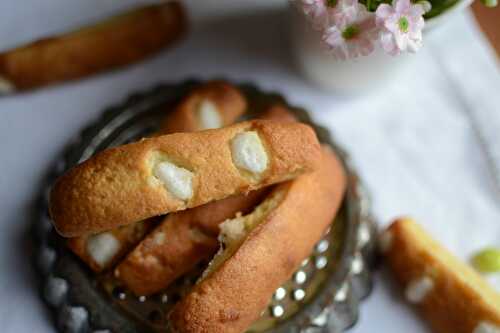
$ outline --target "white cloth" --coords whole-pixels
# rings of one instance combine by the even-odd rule
[[[486,245],[498,245],[500,238],[500,207],[492,185],[492,179],[464,108],[465,102],[484,126],[484,135],[495,145],[500,131],[498,108],[500,104],[498,64],[469,15],[458,16],[430,36],[407,75],[375,95],[351,99],[337,97],[316,90],[296,73],[289,53],[286,18],[278,12],[266,12],[267,7],[281,8],[285,2],[264,0],[249,2],[225,0],[195,1],[186,1],[195,22],[188,39],[175,49],[164,52],[143,63],[123,70],[60,86],[0,99],[0,320],[3,332],[52,332],[53,325],[44,304],[40,301],[30,252],[26,244],[39,183],[54,159],[71,138],[84,126],[97,117],[103,108],[121,102],[131,92],[145,90],[161,81],[178,81],[190,77],[212,78],[222,76],[241,82],[255,82],[265,89],[283,92],[291,102],[309,108],[317,121],[329,127],[341,143],[348,149],[373,195],[375,215],[383,225],[401,213],[415,217],[452,250],[463,258]],[[20,2],[0,1],[0,49],[78,25],[137,3],[137,0],[112,1],[108,0],[34,0]],[[379,277],[373,295],[363,304],[359,323],[352,331],[358,333],[381,332],[425,332],[424,326],[393,291],[390,280]],[[498,144],[493,150],[500,152]]]

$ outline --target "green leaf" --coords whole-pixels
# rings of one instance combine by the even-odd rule
[[[432,7],[430,11],[424,15],[424,18],[427,19],[437,16],[456,4],[459,0],[430,0],[429,2],[431,3]]]

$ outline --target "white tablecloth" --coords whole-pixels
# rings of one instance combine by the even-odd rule
[[[188,1],[195,24],[187,40],[174,50],[167,51],[143,63],[120,71],[57,87],[0,99],[0,320],[2,332],[50,332],[54,330],[48,311],[39,298],[27,232],[39,183],[53,160],[75,133],[97,116],[104,107],[122,101],[130,92],[147,89],[160,81],[176,81],[191,77],[213,78],[223,76],[239,82],[253,81],[265,89],[283,92],[291,102],[309,108],[317,121],[328,126],[351,154],[373,195],[375,215],[382,225],[402,214],[414,216],[452,250],[465,259],[474,251],[486,245],[497,245],[500,240],[500,207],[491,172],[470,121],[471,115],[482,128],[482,139],[489,140],[492,155],[499,154],[500,120],[500,79],[498,63],[469,14],[457,16],[425,40],[426,45],[416,57],[415,63],[403,77],[376,94],[357,98],[343,98],[315,90],[296,71],[291,59],[287,39],[287,25],[284,15],[278,11],[284,5],[283,1],[257,1],[249,2],[225,0],[197,1]],[[23,1],[1,1],[0,6],[0,49],[68,28],[128,7],[138,1],[85,0],[29,0]],[[359,333],[382,332],[426,332],[425,327],[411,309],[402,302],[397,291],[384,277],[378,276],[374,294],[363,304],[359,324],[351,331]]]

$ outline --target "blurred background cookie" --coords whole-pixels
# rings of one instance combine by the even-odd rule
[[[431,237],[426,231],[410,218],[401,218],[392,223],[382,234],[380,241],[380,245],[385,262],[398,282],[404,289],[404,297],[419,310],[434,332],[439,333],[494,333],[500,331],[500,295],[475,271],[468,265],[462,262]]]
[[[0,92],[8,93],[41,87],[46,85],[80,78],[134,63],[156,53],[180,39],[187,29],[187,18],[181,3],[177,1],[168,1],[161,4],[142,7],[77,30],[62,35],[45,38],[4,52],[0,54]]]

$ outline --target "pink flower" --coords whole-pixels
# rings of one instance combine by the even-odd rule
[[[424,9],[422,5],[418,4],[411,4],[409,0],[394,0],[392,6],[385,4],[380,4],[376,11],[376,23],[380,30],[380,41],[383,48],[386,52],[392,55],[397,55],[404,51],[416,52],[422,46],[422,30],[424,26],[424,18],[423,20]]]
[[[340,0],[331,10],[330,15],[333,22],[337,25],[341,25],[347,22],[355,20],[358,18],[364,19],[368,14],[366,7],[359,3],[358,0]]]
[[[319,30],[327,26],[329,21],[328,8],[328,0],[300,0],[296,2],[297,5],[303,12],[310,21],[315,29]]]
[[[335,23],[324,31],[322,39],[332,52],[333,56],[342,60],[358,57],[362,55],[365,56],[371,53],[374,48],[374,40],[376,39],[375,28],[375,23],[371,14],[366,9],[363,5],[359,4],[357,0],[339,0],[332,13],[332,16]]]

